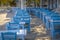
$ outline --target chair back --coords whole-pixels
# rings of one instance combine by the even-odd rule
[[[16,33],[14,32],[3,32],[2,34],[1,32],[2,40],[17,40]]]

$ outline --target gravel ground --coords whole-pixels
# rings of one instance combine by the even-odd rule
[[[33,40],[34,37],[34,40],[51,40],[49,35],[48,35],[44,26],[42,22],[39,18],[35,17],[36,18],[32,18],[31,23],[32,24],[34,25],[32,27],[31,25],[31,30],[32,32],[31,33],[36,34],[31,36],[35,36],[31,39]]]

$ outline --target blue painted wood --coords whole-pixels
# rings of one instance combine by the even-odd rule
[[[50,10],[47,10],[43,8],[31,8],[30,10],[31,10],[32,13],[39,18],[39,16],[40,16],[40,19],[43,20],[43,22],[44,23],[47,30],[50,30],[51,37],[54,39],[55,37],[57,37],[57,32],[59,34],[60,33],[60,14],[59,13],[55,13],[56,12],[50,11]],[[40,13],[39,12],[40,12]],[[40,15],[39,15],[40,14]]]
[[[2,32],[2,34],[1,32],[2,40],[17,40],[17,36],[16,33],[12,32],[4,32],[6,33]]]
[[[29,30],[27,31],[30,32],[30,16],[26,10],[22,10],[18,8],[12,8],[14,12],[17,11],[15,15],[12,19],[11,22],[10,21],[7,25],[7,29],[9,30],[13,30],[16,29],[14,30],[19,29],[23,26],[20,25],[23,25],[24,29],[25,29]],[[20,24],[21,23],[23,24]]]
[[[13,34],[11,34],[12,33],[16,34],[16,36],[18,39],[22,39],[23,40],[26,35],[27,35],[26,32],[25,33],[26,29],[21,29],[24,30],[24,34],[22,34],[20,33],[20,30],[4,30],[4,31],[0,31],[0,40],[2,40],[3,37],[2,37],[2,33],[7,33],[6,35],[8,35],[8,32],[9,34],[13,35]],[[13,37],[13,36],[10,36],[10,37]],[[19,32],[17,33],[17,32]],[[18,33],[19,33],[19,34]],[[15,36],[14,36],[15,37]],[[8,37],[7,38],[8,38]]]

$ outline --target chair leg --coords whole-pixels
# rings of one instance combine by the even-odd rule
[[[24,40],[24,36],[22,36],[22,40]]]

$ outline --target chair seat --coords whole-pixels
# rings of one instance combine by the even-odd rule
[[[16,32],[2,32],[1,35],[2,36],[2,40],[17,40],[17,36]]]

